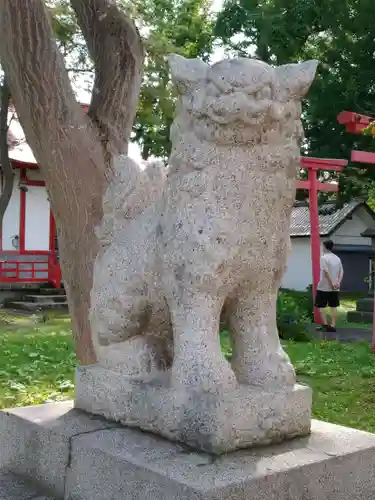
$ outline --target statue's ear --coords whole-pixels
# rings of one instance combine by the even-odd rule
[[[275,68],[281,91],[287,99],[301,99],[306,95],[315,77],[316,70],[319,62],[315,60],[310,60],[302,63],[294,64],[287,64]]]
[[[173,82],[179,90],[185,91],[190,88],[200,80],[206,79],[209,66],[200,59],[188,59],[176,54],[170,54],[167,58],[171,73]]]

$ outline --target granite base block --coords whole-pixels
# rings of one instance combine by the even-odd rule
[[[60,472],[64,493],[53,495],[56,500],[269,500],[368,500],[375,498],[375,435],[313,420],[311,435],[271,446],[239,451],[219,456],[192,450],[187,447],[138,430],[111,425],[71,409],[71,403],[63,404],[56,403],[0,413],[0,443],[1,459],[0,466],[25,479],[26,483],[6,474],[0,474],[0,492],[6,500],[45,500],[51,496],[44,486],[53,484]],[[61,445],[69,435],[68,457],[62,454],[61,461],[56,459],[56,450],[62,450]],[[27,495],[27,480],[31,480],[36,491],[45,491],[44,496]],[[22,442],[34,425],[34,441]],[[43,435],[51,433],[50,441],[43,440]],[[15,428],[21,434],[10,434]],[[8,490],[14,495],[5,496]]]
[[[99,365],[78,368],[76,378],[76,408],[119,422],[124,425],[141,429],[213,454],[222,454],[255,445],[262,445],[280,442],[286,439],[308,435],[310,431],[312,395],[310,387],[298,385],[289,390],[277,390],[267,391],[260,388],[241,385],[236,389],[223,393],[216,394],[195,392],[186,390],[180,391],[170,387],[167,380],[153,380],[147,383],[124,377],[122,373],[110,370]]]

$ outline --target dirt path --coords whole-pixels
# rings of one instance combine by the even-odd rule
[[[366,341],[372,344],[372,339],[373,333],[371,329],[363,328],[358,328],[344,327],[338,328],[336,332],[326,332],[316,331],[316,325],[308,325],[308,329],[312,336],[318,340],[331,340],[338,341],[344,343],[349,343],[361,341]]]

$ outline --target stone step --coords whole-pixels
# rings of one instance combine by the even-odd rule
[[[7,472],[0,472],[0,500],[53,500],[53,497],[49,496],[46,496],[41,492],[34,488],[36,487],[30,485],[27,481],[11,473]]]
[[[28,295],[24,295],[23,299],[27,302],[36,302],[42,304],[43,304],[47,302],[54,302],[58,303],[62,302],[66,302],[67,299],[66,294],[34,294],[36,295],[26,294]]]
[[[51,302],[53,301],[47,302],[48,301],[41,303],[35,302],[11,301],[7,301],[6,306],[7,308],[12,309],[22,310],[29,311],[37,311],[49,309],[68,309],[68,301],[62,302]]]
[[[363,298],[365,299],[361,299],[356,302],[356,311],[365,312],[373,312],[374,303],[374,299],[372,298]]]
[[[66,293],[66,291],[62,288],[41,287],[40,287],[38,290],[33,291],[33,294],[48,295],[65,295]]]
[[[347,314],[347,321],[350,323],[372,323],[373,321],[373,313],[371,312],[359,311],[349,311]]]

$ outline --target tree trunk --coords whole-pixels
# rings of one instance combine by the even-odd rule
[[[93,264],[99,247],[93,228],[102,220],[102,198],[111,176],[111,156],[125,150],[133,121],[140,87],[143,52],[139,35],[133,24],[116,6],[112,0],[71,0],[76,13],[97,71],[94,93],[87,117],[75,99],[63,61],[54,40],[50,21],[43,0],[0,0],[0,27],[2,34],[0,58],[10,86],[11,93],[28,141],[42,170],[57,225],[63,280],[66,285],[76,344],[77,355],[81,365],[96,362],[88,317],[92,284]],[[103,47],[110,52],[104,54]]]
[[[12,195],[14,182],[14,173],[13,168],[9,159],[8,142],[8,110],[10,99],[10,91],[5,77],[3,83],[1,90],[0,129],[0,160],[3,184],[2,182],[2,189],[0,197],[0,227],[2,227],[4,215],[10,201]]]

